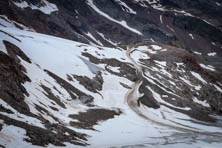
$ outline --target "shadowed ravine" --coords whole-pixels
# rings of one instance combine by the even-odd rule
[[[157,121],[150,118],[145,114],[143,112],[141,109],[142,104],[138,102],[138,99],[144,95],[142,94],[140,94],[139,89],[143,82],[143,73],[142,68],[130,55],[133,51],[134,50],[134,46],[127,46],[127,49],[126,54],[128,58],[133,64],[136,70],[137,74],[137,78],[136,82],[132,84],[131,89],[127,93],[125,97],[125,99],[130,108],[138,115],[143,118],[149,122],[150,122],[173,129],[175,129],[182,132],[187,133],[201,135],[215,136],[219,138],[222,138],[222,133],[216,132],[201,131],[196,128],[190,127],[185,126],[187,125],[178,125],[178,126],[160,122],[161,121]],[[166,118],[165,120],[167,120]]]

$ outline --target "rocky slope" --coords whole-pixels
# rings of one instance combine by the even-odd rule
[[[220,16],[221,6],[221,1],[210,2],[203,0],[199,1],[143,0],[81,0],[77,1],[49,0],[10,0],[0,2],[0,147],[80,147],[84,146],[91,147],[172,147],[220,147],[222,140],[222,101],[221,20]],[[142,43],[143,39],[149,39],[149,43]]]
[[[180,1],[164,0],[96,0],[82,0],[78,1],[68,0],[50,0],[46,1],[34,0],[9,0],[7,1],[1,1],[0,4],[1,9],[0,12],[2,20],[6,16],[11,20],[19,22],[28,27],[40,33],[52,35],[86,43],[109,46],[115,46],[119,44],[125,44],[141,42],[144,39],[151,39],[157,42],[176,45],[187,49],[200,52],[206,55],[210,53],[214,52],[218,55],[222,55],[221,51],[222,41],[221,43],[222,33],[221,29],[222,21],[220,15],[222,12],[221,0],[210,1],[204,0],[197,1],[187,0]]]

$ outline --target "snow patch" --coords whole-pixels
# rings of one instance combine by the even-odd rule
[[[137,14],[136,11],[132,10],[129,6],[126,6],[128,5],[120,0],[115,0],[115,2],[116,2],[123,7],[123,10],[130,13],[135,14]]]
[[[157,45],[151,45],[152,48],[157,51],[162,49],[163,48]]]
[[[142,33],[135,29],[130,27],[127,25],[126,21],[121,20],[121,21],[116,20],[112,18],[108,15],[97,8],[95,4],[94,6],[93,0],[87,0],[87,4],[92,8],[98,13],[111,21],[112,21],[118,24],[131,31],[137,34],[142,35]]]
[[[150,57],[144,52],[139,51],[141,50],[135,50],[129,55],[132,55],[130,56],[134,58],[132,59],[136,59],[134,60],[139,61],[141,59],[150,59]]]
[[[202,68],[212,71],[215,71],[215,68],[211,65],[199,64]]]
[[[4,125],[2,128],[0,135],[0,144],[6,146],[4,147],[12,148],[16,148],[14,147],[19,148],[29,147],[36,148],[40,148],[39,146],[35,146],[30,143],[27,142],[23,139],[28,139],[30,138],[26,136],[26,131],[24,129],[11,125]]]
[[[193,52],[198,55],[202,55],[202,53],[195,51]]]
[[[19,2],[14,2],[14,4],[18,7],[22,8],[23,9],[29,7],[34,10],[39,10],[44,13],[49,15],[50,14],[53,12],[58,11],[58,9],[56,5],[51,3],[46,0],[42,0],[41,2],[42,2],[40,6],[36,6],[31,4],[29,4],[25,1]]]
[[[217,2],[216,3],[217,6],[221,6],[221,4]]]
[[[218,90],[216,91],[218,91],[222,93],[222,89],[216,85],[213,86]]]
[[[115,43],[110,39],[105,38],[104,34],[97,32],[102,38],[111,44],[115,46],[117,46],[118,43]]]
[[[86,35],[99,45],[102,46],[104,45],[98,40],[89,32],[87,33],[86,34]]]
[[[163,23],[162,14],[161,16],[160,14],[160,21],[162,25]]]
[[[189,35],[194,41],[194,37],[193,34],[189,34]]]
[[[211,52],[213,53],[209,53],[206,55],[211,56],[215,56],[216,54],[216,52]]]
[[[166,67],[167,66],[165,61],[158,61],[154,60],[155,62],[162,66]]]
[[[202,82],[207,84],[207,83],[198,73],[191,71],[191,74],[196,78]]]
[[[7,18],[9,17],[2,15],[0,15],[0,26],[6,27],[9,28],[14,28],[21,29],[34,32],[34,30],[27,27],[20,23],[13,21]]]
[[[212,45],[215,46],[216,46],[216,43],[215,42],[211,42]]]
[[[198,100],[195,96],[193,99],[194,102],[201,105],[205,107],[210,107],[210,105],[206,102],[208,101],[202,101]]]

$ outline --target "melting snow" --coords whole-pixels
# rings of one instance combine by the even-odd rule
[[[162,49],[163,48],[157,45],[151,45],[152,48],[157,51]]]
[[[193,52],[198,55],[202,55],[202,53],[195,51]]]
[[[208,70],[213,71],[215,71],[215,68],[214,67],[210,65],[200,64],[201,67]]]
[[[33,31],[34,33],[34,30],[27,27],[22,24],[19,23],[11,20],[7,18],[9,17],[2,15],[0,15],[0,26],[11,28],[17,28],[18,29],[23,28],[21,29],[26,30]],[[21,28],[16,27],[18,26]]]
[[[189,35],[194,41],[194,37],[193,34],[189,34]]]
[[[94,6],[93,0],[87,0],[88,5],[96,11],[96,12],[110,20],[124,27],[133,32],[137,34],[142,35],[142,33],[135,29],[128,26],[126,22],[126,21],[121,20],[121,21],[116,20],[112,18],[108,15],[97,8],[95,4]]]
[[[191,86],[193,86],[191,82],[190,81],[185,79],[186,78],[180,77],[181,81],[182,80],[187,84]]]
[[[132,10],[129,6],[126,6],[128,5],[120,0],[115,0],[115,2],[116,2],[123,7],[124,7],[123,10],[130,13],[135,14],[137,14],[136,11]]]
[[[139,46],[137,49],[141,51],[148,52],[151,54],[156,54],[158,52],[154,51],[147,46]]]
[[[221,6],[221,4],[217,2],[216,3],[217,6]]]
[[[159,61],[153,60],[160,65],[164,66],[165,68],[166,66],[166,61]]]
[[[209,53],[206,55],[211,56],[215,56],[216,54],[216,52],[211,52],[213,53]]]
[[[216,85],[213,86],[218,90],[218,91],[222,93],[222,89]]]
[[[148,53],[142,52],[139,50],[134,50],[131,54],[132,57],[137,61],[139,61],[141,59],[150,59],[150,57],[146,54]]]
[[[196,88],[195,89],[199,91],[202,87],[199,85],[194,87]]]
[[[161,16],[160,14],[160,21],[162,25],[163,23],[162,14]]]
[[[203,83],[207,83],[198,73],[191,71],[191,74],[199,80],[203,82]]]
[[[210,107],[210,106],[206,101],[202,101],[198,100],[195,96],[193,99],[194,102],[199,104],[205,107]]]
[[[115,46],[117,46],[118,43],[114,43],[112,40],[105,38],[104,34],[97,32],[102,38],[111,44]]]
[[[23,139],[29,139],[26,135],[26,131],[24,129],[11,125],[4,125],[2,128],[0,135],[0,144],[6,146],[4,147],[12,148],[16,148],[14,147],[19,148],[29,147],[36,148],[40,148],[39,146],[35,146],[30,143],[27,142]]]
[[[98,44],[98,45],[103,46],[103,44],[98,40],[89,32],[85,34],[92,39],[92,40]]]
[[[18,2],[14,2],[14,4],[18,7],[22,8],[23,9],[29,7],[34,10],[39,10],[44,13],[46,14],[50,14],[55,11],[58,11],[58,9],[56,5],[51,3],[46,0],[44,0],[40,2],[43,2],[43,6],[36,6],[31,4],[29,5],[26,1]]]
[[[175,30],[168,25],[167,24],[167,28],[171,30],[173,32],[175,32]]]
[[[189,109],[187,108],[178,107],[174,106],[171,104],[165,101],[161,98],[161,96],[148,86],[146,86],[152,93],[153,96],[156,100],[157,101],[160,103],[162,103],[172,107],[180,109],[187,110],[187,109],[190,110],[190,107]]]

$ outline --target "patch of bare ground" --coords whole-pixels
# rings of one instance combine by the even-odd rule
[[[92,127],[95,125],[100,124],[98,123],[115,117],[116,116],[121,114],[121,112],[119,109],[118,111],[103,109],[90,109],[85,112],[81,112],[78,114],[77,114],[72,115],[68,116],[74,119],[76,119],[80,122],[75,122],[71,121],[70,124],[75,127],[85,129],[96,130]]]
[[[21,57],[22,59],[29,63],[31,63],[31,60],[29,58],[20,48],[13,44],[7,41],[3,40],[3,42],[6,48],[9,55],[9,56],[13,58],[19,62],[20,62],[20,61],[17,56]]]
[[[57,96],[56,96],[52,93],[51,89],[46,86],[42,84],[40,85],[45,92],[43,92],[47,97],[48,98],[55,102],[57,103],[55,104],[57,104],[63,108],[66,108],[64,104],[60,101],[61,99]]]
[[[65,80],[53,73],[47,70],[44,70],[48,75],[54,79],[55,79],[56,82],[63,88],[67,91],[73,100],[80,99],[78,100],[83,101],[81,102],[85,104],[89,104],[93,101],[93,97],[89,95],[86,94],[75,87]]]
[[[22,113],[26,114],[29,113],[29,109],[28,105],[24,102],[25,95],[29,95],[28,93],[22,84],[23,84],[28,81],[32,81],[25,75],[25,71],[24,67],[14,59],[10,57],[6,54],[1,51],[0,52],[0,98],[2,99],[19,112]]]
[[[76,79],[76,80],[88,90],[92,92],[97,93],[102,90],[103,80],[101,73],[102,72],[97,72],[96,76],[91,79],[86,76],[71,75]]]

